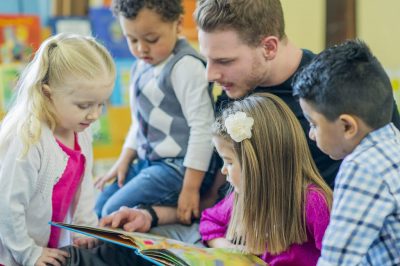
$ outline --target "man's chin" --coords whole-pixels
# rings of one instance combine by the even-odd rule
[[[234,99],[235,100],[240,99],[246,96],[248,94],[241,92],[243,91],[238,90],[234,90],[230,89],[231,90],[225,90],[225,91],[227,95],[230,99]]]

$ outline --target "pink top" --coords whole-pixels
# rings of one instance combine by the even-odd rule
[[[292,244],[288,250],[276,255],[269,254],[267,250],[259,257],[272,266],[284,265],[303,266],[316,265],[319,257],[321,253],[322,239],[326,229],[329,223],[330,213],[324,197],[321,193],[313,189],[308,189],[307,193],[305,210],[306,212],[306,223],[308,240],[301,244]],[[215,238],[225,237],[230,217],[233,204],[233,194],[230,194],[220,202],[213,207],[203,211],[201,218],[199,231],[204,242]]]
[[[85,162],[85,158],[81,152],[81,149],[78,143],[77,135],[75,134],[75,146],[73,150],[61,143],[60,141],[56,140],[59,145],[62,149],[69,157],[67,165],[61,177],[55,185],[53,189],[52,200],[52,222],[64,222],[66,216],[70,208],[73,199],[74,199],[76,192],[80,185],[82,177],[84,173]],[[48,247],[53,248],[57,248],[58,246],[60,235],[60,228],[52,226],[49,240]]]

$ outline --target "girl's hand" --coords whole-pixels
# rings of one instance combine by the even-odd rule
[[[35,266],[44,266],[48,265],[59,266],[66,264],[66,258],[70,256],[66,251],[63,251],[58,249],[48,248],[44,247],[41,255],[38,259],[35,264]]]
[[[101,190],[103,190],[105,184],[116,177],[117,177],[119,187],[122,187],[124,183],[128,169],[133,160],[136,158],[136,151],[133,150],[128,148],[125,148],[122,152],[118,160],[117,161],[109,171],[105,175],[97,177],[94,182],[95,187]]]
[[[101,190],[103,190],[105,184],[112,180],[116,177],[118,177],[118,170],[120,173],[121,179],[123,183],[124,178],[125,180],[125,175],[127,171],[127,166],[123,167],[125,166],[120,167],[119,164],[118,160],[113,166],[105,175],[96,177],[95,181],[94,182],[95,187]],[[124,167],[125,169],[125,170],[123,169]]]
[[[81,248],[90,249],[96,247],[100,242],[98,239],[89,237],[77,237],[79,238],[75,238],[73,242],[74,246],[80,247]]]
[[[221,237],[222,238],[217,238],[207,241],[208,246],[212,248],[235,248],[239,247],[235,245],[225,238]]]

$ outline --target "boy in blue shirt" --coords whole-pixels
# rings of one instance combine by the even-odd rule
[[[334,200],[330,223],[324,237],[321,257],[317,265],[400,265],[400,132],[391,122],[393,102],[393,94],[390,81],[382,66],[365,43],[359,40],[351,40],[322,52],[295,77],[294,84],[294,95],[299,97],[302,110],[310,125],[309,137],[316,142],[318,147],[333,159],[344,159],[335,181]]]

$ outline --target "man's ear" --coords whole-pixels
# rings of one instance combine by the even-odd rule
[[[264,58],[268,60],[270,60],[274,59],[277,53],[279,40],[277,37],[273,36],[267,36],[269,37],[264,37],[261,41],[261,45],[263,49]]]
[[[51,100],[51,89],[47,84],[43,84],[42,87],[42,92],[44,96],[50,100]]]
[[[347,114],[343,114],[339,116],[340,123],[341,123],[343,127],[344,137],[346,139],[351,139],[357,135],[359,130],[359,126],[357,121],[354,116],[352,116]]]

